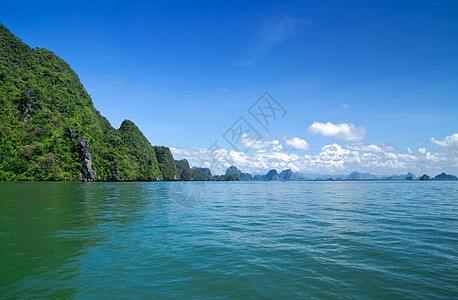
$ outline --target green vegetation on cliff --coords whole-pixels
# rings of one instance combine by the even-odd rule
[[[178,180],[185,181],[189,181],[193,180],[193,179],[189,163],[186,159],[183,159],[179,161],[177,160],[175,160],[175,164],[177,169],[177,174]]]
[[[128,180],[158,180],[162,179],[162,175],[158,163],[154,149],[135,124],[128,120],[124,120],[120,127],[119,131],[124,144],[122,164],[119,170],[124,170],[124,174],[121,174],[121,177]]]
[[[152,180],[173,179],[176,173],[173,157],[167,147],[159,147],[162,166],[157,160],[155,150],[134,123],[125,120],[119,130],[114,129],[107,120],[95,109],[91,99],[76,74],[65,61],[46,49],[32,49],[17,38],[0,23],[0,180]],[[167,159],[163,160],[165,151]],[[166,163],[171,160],[172,165]]]
[[[177,171],[177,170],[173,156],[168,147],[160,146],[154,146],[154,150],[156,154],[157,160],[159,164],[159,168],[162,174],[162,179],[165,180],[178,180]]]
[[[193,169],[195,168],[191,169],[192,179],[195,181],[210,181],[212,178],[202,171],[198,169]]]

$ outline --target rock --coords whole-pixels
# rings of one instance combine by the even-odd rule
[[[273,181],[280,180],[279,176],[276,170],[274,169],[272,170],[271,170],[265,175],[256,175],[254,178],[255,181]]]
[[[209,176],[205,173],[200,170],[201,169],[205,169],[207,168],[198,168],[194,167],[191,169],[192,179],[195,181],[208,181],[212,179],[213,178]],[[211,175],[211,172],[207,169],[210,172]]]
[[[75,130],[71,129],[68,129],[69,133],[71,139],[74,140],[76,138],[76,134]]]
[[[92,164],[93,157],[90,150],[90,146],[88,140],[84,137],[80,137],[82,138],[78,138],[79,146],[79,151],[81,159],[81,181],[96,181],[96,168]],[[69,129],[70,139],[76,139],[76,135],[75,130]],[[119,167],[117,170],[118,180],[119,178]],[[116,166],[117,168],[117,163]]]
[[[279,176],[276,170],[274,169],[272,170],[271,170],[264,176],[266,176],[266,180],[272,181],[275,180],[280,180]]]
[[[354,171],[355,172],[350,173],[350,175],[348,175],[346,179],[349,180],[372,180],[377,179],[377,177],[371,174],[367,173],[362,173]]]
[[[428,175],[424,174],[420,177],[420,179],[418,180],[422,181],[426,181],[430,180],[430,177]]]
[[[443,172],[443,173],[436,175],[434,179],[439,180],[458,180],[457,176],[453,175],[450,175]]]
[[[238,174],[239,176],[241,175],[241,171],[235,166],[230,166],[226,171],[225,175],[231,175]]]
[[[279,175],[279,179],[283,181],[290,181],[295,180],[295,176],[292,170],[290,169],[286,169],[288,170],[283,170]]]
[[[211,179],[213,176],[209,168],[195,167],[194,167],[191,169],[200,171],[202,172]]]
[[[28,122],[31,119],[32,109],[33,96],[34,92],[32,89],[28,88],[27,88],[25,92],[26,96],[26,102],[22,105],[24,105],[23,110],[23,120],[24,122]]]
[[[225,175],[238,175],[240,181],[252,181],[253,179],[252,175],[248,173],[243,173],[235,166],[230,166],[226,171]]]
[[[95,181],[96,179],[96,170],[95,166],[92,166],[92,154],[89,147],[89,143],[85,137],[81,137],[83,138],[79,138],[80,149],[80,153],[82,161],[81,162],[81,166],[82,180],[85,181]]]
[[[248,173],[241,173],[240,176],[240,180],[243,181],[252,181],[253,179],[252,175]]]
[[[413,174],[414,173],[408,172],[405,176],[404,178],[407,180],[412,180],[417,177]]]

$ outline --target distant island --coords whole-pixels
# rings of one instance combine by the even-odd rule
[[[231,166],[226,171],[225,175],[218,176],[212,174],[209,168],[194,167],[188,172],[191,174],[192,180],[215,181],[371,181],[369,180],[378,181],[383,180],[387,181],[394,180],[402,180],[406,181],[419,180],[458,180],[457,176],[442,173],[432,178],[425,174],[419,177],[410,172],[403,175],[378,176],[367,173],[362,173],[354,171],[347,175],[326,175],[312,176],[299,173],[295,173],[290,169],[283,170],[279,173],[274,169],[270,170],[264,175],[257,175],[253,176],[248,173],[243,173],[235,166]],[[189,166],[186,160],[182,160],[181,163],[185,166]]]
[[[132,121],[124,120],[119,129],[113,128],[107,119],[96,110],[89,95],[81,83],[77,75],[66,62],[50,51],[43,48],[30,48],[0,23],[0,181],[22,180],[51,181],[227,181],[288,181],[323,180],[457,180],[456,176],[443,173],[431,179],[427,174],[418,178],[413,174],[379,177],[366,173],[353,172],[349,175],[312,177],[305,174],[295,173],[289,169],[278,172],[274,169],[269,171],[264,175],[243,173],[234,166],[229,167],[223,175],[213,175],[208,168],[195,167],[191,168],[187,159],[175,160],[169,148],[164,146],[152,146],[140,130]]]

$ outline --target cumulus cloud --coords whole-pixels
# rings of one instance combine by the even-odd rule
[[[348,144],[347,147],[348,149],[357,151],[366,152],[373,152],[378,153],[389,152],[393,152],[395,149],[391,146],[387,146],[384,144],[377,145],[373,144],[368,144],[368,145],[361,143],[354,143],[352,144]]]
[[[273,146],[274,145],[279,143],[280,142],[276,140],[272,141],[264,141],[257,139],[250,138],[247,133],[243,133],[241,137],[241,141],[242,147],[246,149],[250,149],[263,150],[272,148]]]
[[[229,166],[236,165],[240,170],[254,174],[264,174],[271,169],[279,171],[286,169],[291,169],[295,172],[326,174],[347,174],[354,170],[385,175],[405,173],[409,171],[419,175],[426,173],[432,175],[442,172],[458,172],[458,159],[454,151],[432,152],[425,147],[407,148],[404,153],[394,152],[393,148],[382,143],[375,145],[366,145],[359,143],[343,146],[336,143],[325,145],[315,153],[311,154],[299,155],[294,152],[293,144],[299,148],[306,149],[308,144],[303,143],[301,139],[292,137],[285,140],[285,146],[278,140],[258,141],[258,151],[247,153],[224,149],[188,148],[170,147],[173,154],[180,158],[187,158],[192,166],[200,166],[209,167],[214,174],[223,174]]]
[[[198,148],[192,147],[179,147],[175,145],[174,145],[170,147],[169,147],[173,155],[180,155],[186,157],[196,157],[200,154],[201,154],[203,150]]]
[[[330,122],[324,123],[319,122],[315,122],[308,128],[308,133],[313,136],[313,135],[320,134],[326,137],[333,137],[337,139],[347,141],[358,142],[364,139],[368,131],[363,127],[357,127],[353,124],[342,123],[338,124],[334,124]]]
[[[293,137],[293,138],[286,140],[286,142],[287,146],[295,150],[303,150],[308,151],[312,150],[312,147],[308,144],[306,140],[301,139],[297,137]]]
[[[431,142],[445,148],[453,150],[458,150],[458,133],[455,133],[455,134],[445,137],[445,139],[441,141],[436,139],[433,137],[431,138]]]

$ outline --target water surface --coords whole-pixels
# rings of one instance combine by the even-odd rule
[[[182,191],[172,183],[77,183],[14,182],[0,184],[0,298],[115,298],[188,297],[275,298],[284,297],[307,298],[458,298],[458,285],[458,182],[212,182],[197,186],[187,183]],[[184,200],[196,187],[205,194],[195,204]]]

